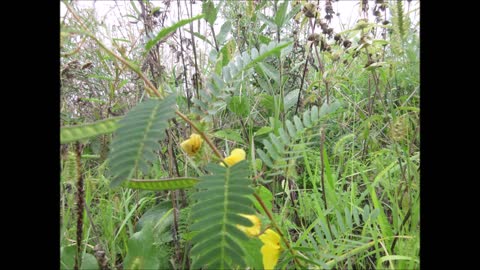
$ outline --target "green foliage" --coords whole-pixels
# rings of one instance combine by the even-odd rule
[[[220,130],[214,133],[214,136],[223,139],[233,141],[240,143],[244,143],[244,142],[243,138],[239,135],[239,131],[238,130],[224,129],[225,130]]]
[[[406,30],[405,27],[405,17],[404,13],[403,4],[401,0],[397,0],[396,2],[395,9],[395,15],[396,13],[395,22],[396,30],[402,41],[405,37]]]
[[[205,16],[202,14],[196,16],[189,19],[180,20],[180,21],[169,27],[163,28],[153,39],[149,40],[145,46],[145,50],[144,55],[145,55],[150,51],[152,47],[165,38],[170,34],[174,32],[179,28],[187,24],[199,19],[203,18]]]
[[[227,106],[229,110],[236,114],[236,115],[240,117],[247,117],[250,111],[250,105],[247,97],[243,96],[235,96],[230,99],[230,101]]]
[[[235,58],[235,60],[230,62],[227,66],[223,68],[222,72],[224,80],[228,82],[232,79],[235,79],[245,71],[253,67],[258,63],[264,60],[268,57],[273,56],[280,56],[281,51],[288,46],[292,44],[292,42],[281,42],[271,41],[268,45],[262,44],[260,46],[260,50],[253,48],[249,54],[245,52]]]
[[[247,111],[250,106],[248,101],[242,97],[232,97],[229,92],[230,88],[236,94],[238,90],[234,86],[240,82],[239,77],[258,64],[265,64],[261,62],[269,57],[276,56],[278,57],[282,51],[284,49],[292,43],[290,42],[280,42],[272,41],[267,45],[261,44],[259,51],[255,48],[251,49],[250,53],[244,52],[238,55],[222,68],[220,77],[213,72],[206,85],[210,93],[206,92],[202,92],[200,98],[193,99],[193,103],[201,109],[196,113],[211,115],[215,115],[219,112],[224,110],[228,105],[230,110],[242,116],[248,115]],[[229,50],[225,49],[229,43],[221,49],[222,54],[224,55],[223,59],[229,60],[231,56],[225,56]],[[233,99],[238,101],[230,101]]]
[[[140,179],[132,179],[125,182],[123,186],[134,189],[150,190],[154,191],[167,190],[183,189],[193,187],[199,180],[195,178],[169,178],[167,179],[150,179],[146,180]]]
[[[136,225],[135,231],[138,232],[142,230],[145,226],[151,223],[154,224],[154,233],[157,234],[157,238],[159,237],[163,239],[162,242],[166,242],[171,241],[172,237],[168,232],[173,222],[172,201],[164,201],[152,207],[145,212],[138,221]]]
[[[245,263],[244,259],[245,253],[244,249],[237,242],[248,238],[242,232],[236,228],[237,224],[245,226],[252,226],[251,221],[237,214],[254,214],[252,202],[248,196],[253,193],[253,189],[249,187],[250,182],[248,178],[248,167],[246,161],[242,161],[229,168],[222,167],[216,164],[209,164],[206,169],[212,174],[200,177],[200,182],[195,186],[200,190],[192,195],[192,199],[197,200],[192,209],[192,213],[191,217],[193,221],[190,230],[199,232],[192,239],[193,247],[191,251],[191,255],[193,260],[191,267],[195,269],[207,265],[209,269],[231,269],[236,266],[245,267]]]
[[[361,12],[374,13],[358,21],[346,22],[340,33],[327,16],[336,16],[336,4],[329,12],[329,1],[320,3],[318,7],[307,1],[208,1],[202,3],[202,15],[192,14],[189,2],[168,1],[158,8],[150,1],[136,1],[116,6],[101,19],[92,8],[82,8],[78,2],[61,2],[74,8],[61,17],[61,139],[62,147],[61,198],[61,269],[72,269],[76,246],[75,178],[77,173],[74,155],[66,144],[80,140],[84,145],[81,170],[85,180],[85,200],[88,210],[83,219],[84,238],[79,242],[83,269],[98,269],[92,247],[103,249],[108,269],[263,269],[260,239],[256,237],[247,238],[235,225],[251,226],[251,222],[238,214],[256,214],[262,222],[262,230],[278,226],[295,252],[285,248],[275,269],[305,268],[310,269],[415,269],[419,267],[420,202],[419,41],[416,1],[377,1]],[[200,152],[194,157],[186,156],[179,145],[194,131],[193,122],[223,155],[238,147],[247,151],[246,160],[230,168],[218,166],[219,159],[205,141]],[[144,84],[163,93],[176,93],[163,100],[140,101],[153,97]],[[172,119],[176,110],[185,114],[189,120]],[[362,2],[352,2],[351,10],[364,7]],[[263,202],[274,219],[269,219],[259,201]],[[112,28],[111,14],[121,14]],[[194,84],[197,74],[201,80],[198,89]],[[171,26],[167,25],[170,18],[179,21]],[[304,10],[313,8],[313,18]],[[110,158],[104,159],[109,148]]]
[[[213,25],[217,17],[218,11],[217,7],[216,9],[214,5],[214,3],[210,0],[206,0],[202,5],[202,11],[205,15],[205,20],[211,25]]]
[[[168,269],[169,267],[168,254],[162,246],[163,242],[158,242],[158,234],[156,233],[159,229],[155,229],[154,222],[150,222],[145,225],[142,228],[139,232],[134,233],[128,241],[128,253],[124,261],[124,265],[125,269]]]
[[[222,26],[219,33],[217,37],[217,42],[222,45],[226,38],[228,33],[231,31],[232,25],[230,21],[226,21]]]
[[[274,210],[272,209],[273,201],[273,195],[271,191],[264,186],[262,185],[261,185],[256,188],[256,194],[261,198],[265,205],[268,210],[270,211]],[[254,200],[253,196],[252,195],[252,199],[256,208],[259,212],[263,213],[265,212],[264,210],[258,201]]]
[[[124,181],[131,178],[138,168],[144,173],[147,173],[149,169],[148,162],[151,162],[158,158],[152,152],[160,148],[158,141],[162,139],[165,135],[165,130],[167,126],[167,120],[174,116],[175,95],[171,94],[163,100],[152,100],[146,101],[138,105],[134,108],[118,123],[119,127],[111,146],[112,147],[109,158],[113,176],[111,187],[115,187],[119,185]]]
[[[288,164],[283,161],[290,155],[289,159],[296,160],[301,157],[301,152],[302,146],[306,143],[298,139],[319,135],[317,131],[310,135],[306,136],[306,131],[318,129],[318,125],[324,117],[333,112],[340,106],[340,102],[335,102],[329,105],[325,104],[319,109],[314,105],[310,110],[306,110],[303,114],[303,122],[299,117],[295,116],[293,118],[293,123],[289,120],[285,120],[285,128],[278,129],[278,136],[271,132],[269,135],[269,139],[263,139],[264,150],[260,149],[257,149],[257,154],[266,165],[271,168],[280,173],[287,168]]]
[[[116,118],[111,118],[91,123],[72,126],[65,126],[61,128],[60,143],[67,143],[90,138],[103,134],[113,133],[117,128],[117,124],[121,117],[114,117]]]
[[[61,250],[61,256],[60,269],[63,270],[67,270],[74,269],[76,249],[76,246],[71,246],[67,247],[62,247]],[[92,254],[84,253],[81,261],[80,268],[82,270],[93,270],[100,269],[96,259]]]
[[[76,181],[77,177],[76,162],[76,157],[74,152],[69,151],[67,154],[66,162],[65,160],[64,165],[62,172],[62,177],[63,181],[69,181],[73,182]]]

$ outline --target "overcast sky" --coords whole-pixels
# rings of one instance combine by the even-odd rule
[[[358,19],[361,11],[358,0],[345,0],[341,1],[335,1],[333,4],[334,11],[340,15],[333,18],[331,24],[334,28],[335,32],[339,32],[354,25]],[[114,10],[117,5],[125,11],[125,8],[130,8],[130,2],[126,1],[77,1],[76,3],[79,7],[90,8],[94,8],[98,16],[101,18],[107,15],[106,20],[108,24],[115,24]],[[419,21],[419,1],[413,1],[409,4],[406,0],[404,4],[406,10],[410,4],[410,10],[415,11],[410,14],[412,21]],[[170,5],[171,11],[176,16],[168,16],[166,25],[170,25],[176,22],[177,18],[176,14],[177,10],[177,1],[172,0]],[[196,0],[193,6],[193,10],[194,16],[201,13],[202,1]],[[219,31],[223,21],[219,17],[215,24],[215,28],[216,32]],[[371,9],[375,6],[374,1],[369,1],[369,18],[373,17]],[[160,7],[164,6],[163,1],[151,1],[155,7]],[[61,1],[61,17],[63,17],[67,9]],[[185,9],[185,0],[182,0],[181,3],[183,12]],[[322,10],[324,10],[324,1],[322,0],[320,5]],[[184,12],[186,14],[180,14],[182,18],[187,18],[187,14]],[[344,26],[341,30],[340,21]],[[220,1],[214,1],[217,6]],[[138,3],[135,2],[138,8]]]

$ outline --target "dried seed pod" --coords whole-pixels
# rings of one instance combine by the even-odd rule
[[[349,40],[345,40],[343,41],[343,45],[345,48],[349,48],[352,44],[353,43]]]
[[[325,11],[327,15],[324,17],[330,22],[333,17],[334,11],[333,12],[332,2],[331,0],[327,0],[325,4]]]
[[[84,64],[81,69],[83,70],[84,69],[89,68],[93,65],[91,64],[93,63],[89,62],[85,64]]]
[[[341,44],[343,40],[340,34],[335,34],[334,39],[336,44]]]
[[[312,3],[306,3],[303,8],[303,10],[302,10],[306,17],[310,18],[314,18],[317,12],[317,9],[316,4]]]
[[[314,33],[310,35],[309,35],[307,39],[308,41],[312,41],[315,45],[318,45],[321,38],[319,34],[315,33]]]
[[[326,41],[322,39],[321,42],[321,51],[327,51],[331,52],[331,47],[330,45],[326,43]]]
[[[335,29],[331,28],[328,28],[327,31],[327,33],[329,36],[333,34],[333,30]]]
[[[361,6],[362,12],[363,12],[367,13],[368,9],[368,0],[362,0],[361,2]]]

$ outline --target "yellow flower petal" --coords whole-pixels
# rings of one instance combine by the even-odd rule
[[[242,160],[245,160],[246,154],[244,150],[239,148],[237,148],[233,150],[232,151],[230,155],[223,160],[230,166],[232,166]],[[222,162],[221,164],[223,166],[224,166]]]
[[[278,261],[281,250],[280,241],[280,236],[274,231],[268,228],[263,234],[259,236],[260,239],[264,244],[261,249],[262,256],[264,269],[274,269],[274,268]]]
[[[180,144],[181,148],[189,155],[192,156],[196,154],[199,150],[202,144],[203,140],[200,135],[194,133],[192,134],[191,134],[190,138],[184,141]]]
[[[254,237],[260,234],[261,221],[260,220],[256,215],[252,215],[240,214],[239,215],[244,217],[250,220],[253,224],[251,227],[248,227],[240,225],[236,225],[236,227],[250,237]]]
[[[278,249],[280,249],[280,235],[278,234],[274,231],[270,229],[267,229],[263,234],[259,236],[260,239],[264,244],[269,245],[275,246]]]
[[[280,250],[271,245],[267,244],[266,244],[262,246],[261,250],[263,263],[264,269],[274,269],[276,264],[277,264],[279,258]]]

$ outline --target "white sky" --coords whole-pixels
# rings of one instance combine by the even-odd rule
[[[335,32],[340,32],[354,25],[360,16],[361,11],[358,0],[344,0],[342,1],[335,1],[333,4],[333,8],[336,13],[340,13],[340,16],[334,16],[331,22]],[[112,14],[116,6],[120,7],[123,11],[127,8],[131,9],[130,2],[126,1],[98,1],[88,0],[86,1],[79,1],[76,3],[79,7],[86,8],[94,8],[98,16],[101,18],[107,15],[107,23],[113,24],[115,16]],[[173,16],[168,16],[167,21],[165,25],[171,25],[177,21],[177,1],[171,0],[170,7]],[[410,10],[415,11],[410,14],[412,21],[419,21],[419,1],[412,1],[410,4]],[[192,5],[193,9],[193,17],[201,13],[202,2],[198,0]],[[187,15],[185,11],[185,4],[189,2],[185,0],[181,0],[182,10],[184,14],[180,14],[182,19],[187,18]],[[215,24],[215,31],[218,33],[223,22],[222,18],[218,18]],[[164,7],[163,1],[151,1],[154,7]],[[374,1],[369,0],[369,18],[373,18],[371,10],[374,6]],[[66,9],[65,5],[61,1],[61,17],[65,16]],[[324,1],[322,0],[320,4],[323,15],[324,13]],[[406,0],[404,5],[407,10],[409,5]],[[219,1],[214,1],[216,7],[219,3]],[[341,20],[343,27],[340,26],[339,20]],[[139,6],[135,0],[135,3],[139,9]]]

